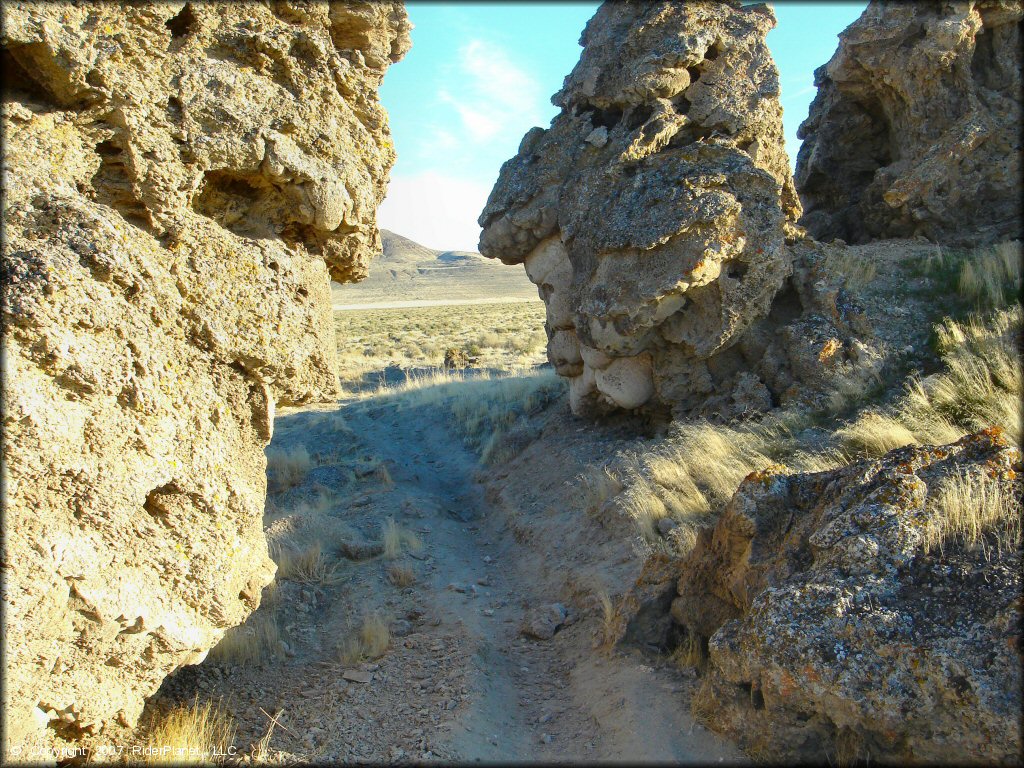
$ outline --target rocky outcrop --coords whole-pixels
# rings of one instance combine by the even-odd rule
[[[374,218],[394,155],[376,90],[387,67],[407,50],[409,25],[401,5],[388,3],[27,3],[3,5],[5,249],[3,275],[5,536],[3,553],[5,750],[31,741],[98,733],[112,720],[130,726],[166,674],[198,659],[255,608],[273,571],[260,525],[266,486],[264,448],[272,433],[275,403],[300,403],[332,396],[336,390],[328,279],[355,280],[380,244]]]
[[[841,238],[853,244],[886,237],[924,236],[933,240],[971,246],[982,240],[1020,237],[1021,159],[1021,22],[1024,12],[1019,0],[975,0],[959,3],[902,3],[873,1],[858,20],[842,33],[837,54],[814,74],[818,93],[798,134],[803,140],[797,161],[796,182],[805,211],[800,223],[819,239]]]
[[[994,428],[943,447],[909,447],[821,474],[787,475],[771,469],[751,475],[743,482],[714,529],[705,530],[682,568],[671,616],[694,638],[709,639],[709,670],[693,705],[715,729],[729,734],[747,751],[770,760],[915,761],[949,763],[1018,761],[1020,756],[1021,668],[1021,454]]]
[[[705,3],[605,3],[584,30],[582,57],[553,101],[563,109],[549,130],[533,129],[524,138],[517,156],[507,162],[481,216],[480,252],[509,264],[522,263],[547,305],[548,357],[559,374],[570,379],[571,404],[575,413],[597,413],[613,409],[686,409],[714,392],[759,388],[755,401],[772,396],[762,383],[739,382],[730,362],[715,367],[753,324],[769,316],[773,300],[794,268],[784,234],[800,213],[783,147],[778,75],[764,41],[775,20],[768,7],[709,2]]]

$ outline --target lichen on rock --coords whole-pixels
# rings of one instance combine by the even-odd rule
[[[577,413],[672,407],[677,391],[697,392],[705,383],[694,381],[694,370],[734,344],[752,324],[769,313],[771,301],[792,270],[785,232],[800,213],[783,145],[778,75],[764,40],[775,19],[769,8],[725,3],[604,4],[585,29],[581,59],[553,101],[563,108],[548,130],[533,129],[524,137],[517,156],[507,162],[481,216],[481,253],[510,264],[523,263],[547,305],[548,353],[557,373],[570,379],[571,405]]]
[[[881,238],[923,236],[935,241],[967,246],[1020,235],[1021,22],[1024,11],[1017,0],[974,0],[962,3],[897,3],[872,1],[859,19],[840,35],[839,48],[830,61],[814,73],[818,92],[798,133],[803,140],[797,159],[796,182],[805,210],[800,222],[815,238],[860,243]]]
[[[323,400],[337,393],[328,279],[358,279],[379,242],[374,218],[394,157],[385,114],[375,95],[385,71],[410,45],[404,8],[394,3],[166,3],[5,3],[3,32],[5,165],[3,311],[5,542],[3,560],[5,639],[4,746],[99,733],[112,720],[131,726],[164,677],[180,665],[198,662],[223,634],[254,610],[273,571],[261,525],[266,486],[264,448],[272,433],[275,405]]]
[[[682,566],[671,616],[693,637],[710,638],[708,671],[694,705],[715,729],[731,736],[745,749],[773,760],[818,761],[841,754],[847,760],[940,762],[1015,761],[1020,755],[1021,668],[1020,453],[995,429],[967,436],[952,445],[902,448],[874,461],[860,461],[829,472],[791,475],[779,470],[754,473],[743,482],[714,528],[705,530]],[[976,513],[980,539],[973,543],[950,535],[938,546],[944,518],[957,512],[943,506],[943,487],[962,478],[976,491],[963,502]],[[986,519],[983,492],[1002,499],[1004,519]]]

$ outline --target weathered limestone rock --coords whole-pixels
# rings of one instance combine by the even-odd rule
[[[771,301],[792,269],[784,240],[785,226],[801,214],[783,147],[778,75],[764,41],[775,20],[768,7],[711,2],[667,3],[605,3],[584,30],[582,57],[553,101],[563,108],[549,130],[533,129],[524,137],[517,156],[507,162],[481,216],[481,253],[510,264],[523,263],[547,305],[548,357],[560,375],[570,377],[572,408],[578,413],[616,409],[666,409],[680,391],[692,391],[693,370],[736,343],[745,330],[769,312]]]
[[[4,580],[4,750],[31,741],[96,733],[114,719],[130,726],[166,674],[183,664],[193,663],[258,605],[261,588],[274,573],[261,527],[266,482],[263,449],[272,434],[274,405],[330,398],[336,390],[328,279],[358,279],[379,242],[374,217],[394,155],[376,91],[385,70],[407,50],[409,25],[401,5],[388,3],[163,3],[121,5],[108,3],[7,3],[3,9],[5,246],[3,278]]]
[[[814,74],[818,92],[799,134],[804,140],[797,159],[796,181],[805,212],[800,222],[818,239],[841,238],[853,244],[886,237],[922,236],[944,242],[974,246],[979,241],[1021,236],[1021,21],[1024,16],[1020,0],[974,0],[957,3],[901,3],[872,1],[859,19],[842,33],[836,55]]]
[[[1020,533],[1021,455],[995,428],[942,447],[914,447],[897,450],[876,461],[860,461],[830,472],[789,476],[769,469],[746,478],[713,530],[704,530],[682,569],[672,615],[693,637],[710,638],[708,676],[693,705],[714,728],[736,739],[742,748],[771,760],[819,762],[823,760],[956,763],[1018,761],[1021,751],[1021,548]],[[1004,520],[962,517],[968,531],[973,518],[984,530],[981,542],[972,546],[950,534],[940,545],[925,546],[942,519],[959,512],[975,513],[1002,508]],[[961,488],[974,488],[952,507],[942,499],[959,477]]]

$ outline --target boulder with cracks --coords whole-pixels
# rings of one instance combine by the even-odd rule
[[[272,433],[275,404],[315,401],[335,395],[334,344],[329,312],[329,279],[356,280],[379,243],[374,217],[394,156],[384,112],[375,95],[386,68],[409,48],[408,23],[401,5],[389,3],[25,3],[4,5],[5,258],[3,275],[5,536],[3,558],[5,640],[4,749],[100,734],[108,723],[133,726],[146,699],[175,667],[199,661],[224,633],[254,610],[273,571],[261,525],[266,486],[264,448]]]
[[[682,567],[671,615],[685,633],[708,644],[709,656],[705,680],[692,705],[711,727],[734,738],[744,750],[770,760],[971,763],[1016,762],[1021,751],[1021,591],[1020,452],[995,429],[967,436],[952,445],[902,448],[877,460],[861,461],[829,472],[789,475],[771,468],[752,474],[741,485],[714,528],[705,530]]]
[[[880,238],[923,236],[940,242],[970,246],[980,242],[1021,236],[1021,23],[1024,13],[1019,0],[976,0],[960,3],[897,3],[873,1],[857,21],[841,34],[837,54],[814,74],[818,93],[798,134],[803,140],[797,160],[796,182],[805,210],[800,222],[815,238],[860,243]]]
[[[507,162],[480,218],[482,254],[524,266],[547,306],[548,357],[559,374],[570,379],[571,404],[575,413],[599,413],[615,409],[663,411],[704,395],[722,381],[707,373],[708,363],[734,346],[750,326],[769,315],[773,299],[792,271],[792,258],[785,235],[800,213],[783,146],[778,74],[764,40],[775,19],[768,7],[721,3],[605,3],[585,29],[581,59],[553,101],[563,109],[548,130],[534,128],[524,137],[517,156]]]

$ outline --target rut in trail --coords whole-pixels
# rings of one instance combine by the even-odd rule
[[[319,540],[323,563],[335,569],[328,577],[301,583],[281,576],[247,626],[260,627],[273,618],[287,650],[254,664],[219,658],[216,650],[202,666],[184,669],[163,687],[162,702],[222,697],[238,724],[237,744],[242,752],[268,731],[269,717],[281,712],[270,739],[270,751],[322,761],[349,760],[561,761],[601,759],[696,761],[739,760],[739,753],[694,722],[687,707],[692,680],[673,671],[659,673],[636,656],[594,649],[594,618],[571,606],[567,623],[549,642],[527,638],[518,631],[527,609],[560,599],[537,580],[559,568],[508,521],[508,510],[488,502],[477,458],[449,428],[449,414],[427,398],[417,407],[397,399],[371,398],[324,408],[288,409],[278,416],[270,456],[310,456],[312,466],[298,485],[271,494],[266,518],[268,537],[279,561],[281,547],[296,552]],[[391,626],[390,646],[382,658],[340,661],[339,650],[357,633],[365,617],[376,614]],[[404,542],[397,557],[379,553],[382,530],[391,520]],[[396,586],[396,576],[414,578],[412,585]],[[410,532],[422,544],[418,550],[410,545]]]

